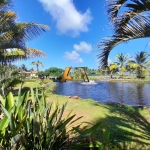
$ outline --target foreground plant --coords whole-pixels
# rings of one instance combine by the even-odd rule
[[[85,147],[97,147],[103,149],[104,147],[102,143],[97,141],[93,142],[91,138],[92,133],[100,127],[100,124],[97,124],[91,127],[81,128],[77,122],[81,117],[77,118],[76,115],[70,113],[64,116],[64,113],[66,105],[65,103],[60,109],[57,104],[47,103],[46,101],[46,97],[41,90],[35,89],[36,90],[31,89],[23,94],[20,87],[16,100],[11,92],[5,97],[0,96],[0,105],[2,110],[1,114],[4,113],[4,116],[0,122],[0,146],[6,149],[17,149],[28,150],[32,149],[37,150],[57,150],[72,149],[77,149]],[[75,122],[78,125],[74,125]]]

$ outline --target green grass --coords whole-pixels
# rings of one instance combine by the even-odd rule
[[[68,103],[67,106],[66,111],[68,111],[73,110],[73,114],[74,113],[78,116],[83,116],[83,117],[80,121],[80,123],[85,124],[84,122],[89,122],[87,123],[93,124],[98,122],[102,122],[103,126],[107,127],[110,132],[110,138],[116,141],[127,141],[123,144],[128,143],[129,150],[130,149],[136,146],[138,150],[139,149],[141,145],[143,149],[144,147],[144,150],[149,149],[150,149],[150,110],[147,108],[142,109],[124,105],[122,106],[115,104],[109,105],[111,104],[103,104],[90,99],[85,99],[87,100],[81,99],[75,99],[64,96],[56,95],[51,94],[47,99],[47,101],[54,102],[58,102],[60,106],[66,102]],[[101,139],[101,137],[100,133],[96,133],[96,137]]]
[[[30,88],[34,88],[38,87],[41,88],[39,87],[46,88],[44,89],[50,92],[50,93],[54,91],[56,85],[55,84],[52,80],[45,79],[44,81],[43,81],[39,79],[28,79],[27,81],[26,79],[22,86],[23,90],[24,91],[28,90]],[[20,86],[20,84],[17,84],[14,88],[14,90],[18,90]]]
[[[136,78],[135,76],[131,76],[127,75],[129,76],[124,76],[122,79],[122,77],[118,75],[114,75],[113,78],[110,78],[110,75],[106,75],[108,76],[88,76],[89,78],[89,80],[106,81],[109,82],[127,82],[142,83],[150,83],[150,77],[148,76],[143,79]]]
[[[83,116],[78,123],[82,124],[83,126],[89,124],[94,124],[102,121],[103,127],[107,127],[110,133],[110,139],[114,141],[126,141],[122,143],[122,147],[124,146],[126,150],[128,149],[137,150],[141,149],[145,150],[149,150],[150,148],[150,110],[149,108],[145,108],[141,109],[142,108],[133,107],[125,105],[111,104],[103,104],[95,101],[91,99],[76,99],[70,98],[67,96],[63,96],[50,93],[48,93],[47,98],[47,102],[59,103],[60,107],[61,105],[67,102],[66,113],[67,115],[69,111],[73,110],[72,113],[76,114],[77,117],[82,116]],[[37,82],[28,82],[24,83],[24,87],[39,86],[41,86],[46,83],[41,84],[38,80]],[[94,136],[96,139],[100,139],[101,141],[101,132],[97,132]],[[50,81],[51,89],[52,91],[55,85],[54,83]]]

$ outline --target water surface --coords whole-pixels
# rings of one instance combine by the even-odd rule
[[[76,95],[80,97],[85,99],[90,98],[96,101],[103,102],[101,103],[110,102],[118,102],[124,103],[130,105],[145,105],[150,106],[150,84],[133,83],[119,82],[97,82],[97,84],[89,85],[84,85],[80,83],[82,82],[76,82],[68,81],[64,83],[57,83],[56,89],[57,93],[62,94],[60,95],[72,96]]]

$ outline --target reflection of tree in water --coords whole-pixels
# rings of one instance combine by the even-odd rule
[[[111,83],[109,84],[110,92],[109,90],[110,94],[110,98],[114,101],[116,102],[127,103],[131,103],[131,104],[136,102],[137,104],[142,105],[144,104],[144,92],[147,92],[145,88],[145,84],[141,84],[127,83],[119,82],[121,83]]]
[[[127,101],[132,104],[134,100],[137,104],[142,105],[143,105],[144,101],[143,103],[144,93],[143,94],[144,90],[144,84],[140,84],[126,83],[121,82],[119,83],[112,83],[110,82],[109,86],[110,100],[111,102],[111,100],[116,102],[127,103]]]
[[[110,82],[109,84],[110,98],[111,99],[113,100],[111,101],[119,102],[123,102],[122,99],[123,101],[124,93],[123,87],[124,86],[120,87],[120,83]]]
[[[125,86],[123,82],[121,82],[120,85],[120,91],[119,96],[121,104],[122,103],[124,103],[125,91],[124,86]]]
[[[138,102],[139,105],[143,105],[144,101],[143,103],[144,100],[143,97],[144,97],[143,93],[144,89],[144,84],[137,84],[136,88],[137,92],[137,96]]]

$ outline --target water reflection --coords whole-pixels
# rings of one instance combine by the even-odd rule
[[[70,82],[61,83],[57,83],[56,89],[57,93],[62,94],[60,95],[72,96],[77,95],[82,98],[90,98],[97,101],[104,102],[118,102],[125,103],[131,105],[138,105],[136,104],[143,105],[150,105],[150,84],[139,84],[135,83],[113,82],[98,82],[98,84],[92,85],[84,85],[79,82],[74,82],[68,81]]]

